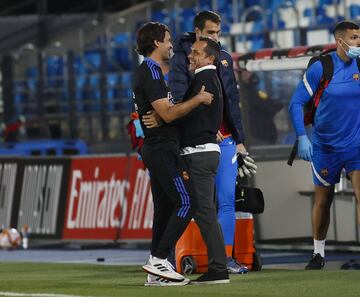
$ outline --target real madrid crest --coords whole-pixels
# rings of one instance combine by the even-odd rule
[[[227,60],[223,59],[225,60],[221,60],[221,64],[225,67],[228,67],[228,63]]]
[[[321,176],[325,177],[328,176],[329,173],[327,168],[323,168],[323,170],[322,168],[320,172]]]

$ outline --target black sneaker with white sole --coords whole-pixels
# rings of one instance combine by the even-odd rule
[[[324,257],[323,257],[318,253],[314,254],[311,260],[309,262],[305,268],[305,270],[320,270],[324,268],[325,262]]]
[[[198,285],[205,284],[223,284],[230,283],[230,281],[229,276],[227,271],[221,272],[216,272],[210,271],[205,273],[195,280],[190,282],[192,283],[190,284],[200,284]]]

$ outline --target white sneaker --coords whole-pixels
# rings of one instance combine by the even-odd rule
[[[146,281],[144,285],[147,286],[183,286],[189,284],[190,280],[187,278],[186,278],[182,281],[171,281],[162,277],[149,274],[148,273]]]
[[[154,275],[159,276],[160,276],[169,280],[176,281],[183,281],[185,277],[175,271],[173,267],[167,260],[168,259],[162,259],[150,256],[148,261],[147,262],[142,268],[147,272]]]

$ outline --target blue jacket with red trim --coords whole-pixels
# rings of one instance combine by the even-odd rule
[[[241,116],[241,112],[239,104],[240,98],[238,87],[233,70],[233,62],[230,54],[222,49],[221,52],[219,65],[217,65],[218,75],[222,85],[224,101],[224,115],[226,116],[228,125],[233,137],[237,144],[243,143],[245,138],[242,125]],[[185,93],[189,86],[193,75],[189,70],[189,64],[188,55],[190,54],[192,45],[196,40],[196,35],[192,31],[178,36],[175,40],[173,49],[174,55],[170,61],[169,84],[174,102],[181,102]]]

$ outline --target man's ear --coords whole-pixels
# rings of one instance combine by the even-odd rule
[[[154,40],[154,44],[157,49],[159,47],[159,43],[160,43],[158,40]]]
[[[195,27],[195,31],[194,29],[196,36],[196,40],[197,40],[200,38],[198,37],[202,35],[202,31],[197,27]]]

